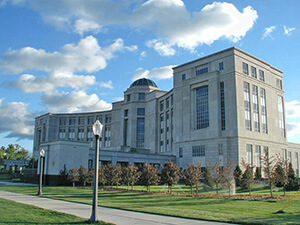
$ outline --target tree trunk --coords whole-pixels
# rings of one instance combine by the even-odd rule
[[[75,182],[73,182],[73,187],[75,187]]]
[[[193,192],[193,186],[191,184],[190,187],[191,195]]]

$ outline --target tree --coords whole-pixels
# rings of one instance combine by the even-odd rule
[[[200,164],[199,163],[196,167],[194,164],[189,164],[186,170],[185,169],[183,173],[184,175],[185,184],[190,186],[191,194],[193,193],[193,188],[194,184],[196,187],[196,193],[198,193],[201,179],[202,175],[202,173],[201,169],[202,165]]]
[[[4,159],[22,160],[27,160],[30,158],[29,155],[29,151],[22,147],[21,145],[17,144],[9,144],[7,148],[6,149],[3,145],[0,149],[0,157]]]
[[[117,187],[118,189],[118,187],[121,183],[122,177],[122,166],[119,164],[115,165],[112,168],[112,181],[111,179],[112,185],[116,185]]]
[[[68,176],[68,179],[73,183],[73,187],[75,187],[75,183],[79,181],[79,174],[78,169],[74,168],[70,169]]]
[[[222,172],[223,178],[223,185],[228,188],[229,193],[229,197],[231,194],[232,188],[235,184],[234,179],[234,172],[233,167],[234,169],[234,165],[233,161],[228,160],[224,165],[223,168]]]
[[[129,165],[130,166],[123,168],[123,174],[122,172],[123,178],[123,180],[126,185],[127,183],[127,189],[128,191],[130,186],[131,186],[131,190],[133,190],[133,187],[136,182],[137,182],[141,175],[141,172],[138,171],[138,167],[133,166],[130,162]]]
[[[254,183],[254,178],[253,171],[254,167],[248,163],[247,164],[243,158],[241,164],[244,168],[244,172],[241,179],[241,185],[242,189],[248,189],[249,191],[249,195],[251,195],[252,185],[253,181]]]
[[[299,179],[295,176],[295,172],[294,171],[291,163],[289,163],[288,166],[288,181],[286,186],[286,190],[291,191],[291,190],[295,190],[295,191],[299,189]]]
[[[211,176],[212,180],[216,187],[216,194],[218,194],[220,186],[222,185],[224,179],[223,178],[223,173],[222,171],[223,169],[221,165],[221,161],[219,161],[214,164],[211,161],[209,166],[211,170]]]
[[[61,184],[64,185],[65,185],[67,180],[68,180],[68,171],[66,167],[66,164],[64,164],[64,168],[61,170],[60,171],[60,176],[59,174]]]
[[[241,170],[239,165],[238,164],[235,168],[234,173],[234,179],[236,183],[236,186],[239,187],[240,185],[242,173],[242,170]]]
[[[98,178],[100,179],[98,180],[100,184],[101,183],[103,187],[104,188],[108,181],[108,179],[106,178],[111,176],[111,168],[107,168],[106,166],[102,167],[99,167]],[[92,175],[94,180],[94,170],[93,171],[90,175]],[[107,172],[109,171],[109,172],[107,175],[106,172]]]
[[[83,186],[86,186],[86,184],[88,180],[88,172],[86,167],[82,165],[80,165],[80,167],[78,171],[79,175],[79,180]]]
[[[113,169],[111,164],[107,164],[109,165],[105,165],[103,168],[103,173],[105,177],[105,180],[103,178],[103,181],[105,181],[106,179],[106,183],[112,187],[113,186],[112,177],[113,177],[112,170]],[[103,187],[104,185],[105,182],[103,183]],[[100,176],[99,177],[100,179]]]
[[[32,156],[28,162],[28,165],[25,167],[30,168],[37,168],[38,166],[38,160],[37,160],[33,157]]]
[[[207,189],[207,186],[211,188],[213,187],[213,183],[211,175],[211,171],[210,167],[205,167],[204,172],[203,178],[203,182],[206,186],[203,187],[206,189]]]
[[[173,185],[177,184],[179,180],[179,169],[176,164],[169,160],[167,164],[164,165],[161,171],[161,179],[162,183],[164,183],[168,185],[168,193],[171,193]]]
[[[264,172],[265,176],[268,180],[269,185],[270,189],[270,194],[272,198],[273,196],[273,189],[276,182],[277,177],[276,175],[276,171],[275,171],[277,164],[277,158],[279,157],[276,158],[273,156],[270,157],[269,154],[268,149],[264,149],[264,153],[261,159],[263,163],[264,168]]]
[[[158,170],[157,168],[151,165],[147,165],[149,164],[146,162],[145,163],[142,170],[141,179],[141,183],[147,188],[147,192],[150,192],[150,189],[151,185],[157,185],[159,181]]]
[[[90,168],[88,172],[88,181],[86,182],[90,183],[91,187],[93,185],[94,179],[94,168]],[[100,180],[100,167],[99,169],[99,182]]]
[[[261,168],[262,167],[256,167],[256,169],[254,177],[255,181],[260,181],[262,179]]]
[[[285,174],[285,169],[283,168],[284,164],[284,163],[279,162],[281,163],[277,163],[275,170],[276,176],[277,178],[275,184],[276,187],[284,187],[284,191],[285,189],[285,183],[286,183],[288,179],[287,178],[287,174]]]

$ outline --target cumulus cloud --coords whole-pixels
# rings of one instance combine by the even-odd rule
[[[292,100],[294,101],[286,102],[285,103],[286,113],[286,117],[289,118],[300,118],[300,102],[296,100]]]
[[[266,27],[263,32],[262,39],[262,40],[268,37],[272,37],[271,34],[276,28],[276,26],[269,26],[271,27]]]
[[[104,47],[99,46],[97,39],[93,36],[89,36],[83,39],[82,39],[76,44],[73,43],[64,45],[60,52],[47,52],[42,49],[37,49],[30,47],[26,47],[19,50],[9,50],[0,57],[0,69],[13,73],[21,73],[27,71],[42,71],[50,74],[47,76],[37,76],[30,74],[24,74],[16,81],[12,84],[26,92],[44,92],[53,90],[57,87],[65,87],[80,88],[95,84],[95,77],[92,75],[76,75],[75,72],[84,72],[89,73],[98,71],[105,68],[109,60],[114,57],[116,52],[125,51],[134,51],[138,48],[135,45],[131,46],[125,46],[122,39],[115,40],[111,45]]]
[[[287,133],[288,137],[292,137],[296,135],[299,135],[300,133],[300,122],[287,122]]]
[[[134,75],[132,79],[133,81],[142,78],[156,79],[158,80],[169,79],[173,77],[173,72],[172,68],[176,66],[174,65],[170,65],[168,66],[157,68],[152,69],[151,71],[143,69],[144,68],[137,68],[139,69],[135,70]]]
[[[6,136],[8,137],[12,137],[20,139],[32,139],[33,135],[34,115],[28,111],[28,104],[21,102],[11,102],[6,104],[2,104],[2,103],[4,99],[0,99],[0,125],[1,123],[0,129],[0,133],[4,133],[8,132],[10,133]]]
[[[161,56],[171,56],[175,54],[176,52],[174,48],[169,44],[165,44],[154,39],[155,40],[151,40],[146,43],[147,46],[151,48],[155,48],[153,49],[158,52]]]
[[[220,2],[214,2],[203,7],[200,11],[194,12],[189,11],[182,0],[150,0],[146,1],[132,0],[118,0],[114,1],[102,0],[97,1],[91,0],[80,1],[78,0],[71,1],[67,0],[53,0],[48,2],[32,0],[20,0],[18,1],[12,1],[11,4],[25,5],[39,12],[44,20],[60,28],[66,28],[81,34],[85,32],[99,32],[100,28],[117,24],[126,25],[154,31],[157,37],[154,39],[157,41],[150,46],[163,55],[172,55],[175,50],[171,47],[176,46],[192,50],[196,47],[203,44],[211,44],[215,41],[221,38],[225,38],[235,42],[241,39],[253,26],[258,17],[257,12],[250,5],[239,11],[232,3]]]
[[[291,32],[297,29],[294,27],[292,27],[290,28],[285,25],[284,25],[283,29],[284,27],[284,34],[288,36],[290,36],[292,33]]]
[[[110,80],[107,82],[100,82],[100,87],[107,88],[113,90],[114,88],[112,84],[112,81]]]
[[[106,110],[110,110],[112,105],[108,103],[103,100],[100,100],[98,96],[94,94],[89,95],[83,91],[81,91],[75,92],[77,91],[69,92],[57,92],[47,93],[42,96],[42,102],[46,107],[48,111],[63,112],[69,112],[67,113],[75,112],[98,111]]]

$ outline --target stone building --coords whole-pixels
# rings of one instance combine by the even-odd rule
[[[269,64],[237,48],[233,47],[173,68],[173,89],[166,91],[160,90],[154,82],[145,78],[134,81],[124,93],[124,100],[112,104],[112,110],[108,111],[81,113],[50,113],[37,117],[35,121],[34,156],[38,158],[38,153],[42,148],[46,150],[45,173],[50,176],[58,174],[65,164],[68,169],[84,165],[91,168],[95,146],[95,142],[92,130],[92,125],[97,118],[104,125],[103,134],[100,140],[100,163],[105,164],[109,163],[126,165],[130,162],[138,165],[147,161],[158,166],[165,163],[170,159],[175,162],[181,167],[185,167],[190,163],[200,163],[205,167],[210,162],[231,160],[238,164],[243,159],[256,166],[262,167],[260,157],[266,149],[270,155],[280,154],[292,163],[297,175],[299,176],[299,162],[300,144],[287,143],[284,101],[283,72]]]

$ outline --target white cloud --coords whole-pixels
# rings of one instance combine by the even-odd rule
[[[286,113],[286,117],[289,118],[300,118],[300,102],[296,100],[292,100],[294,101],[286,102],[285,103]]]
[[[169,79],[173,77],[173,72],[172,68],[176,66],[173,65],[170,65],[168,66],[157,68],[152,69],[151,71],[143,69],[144,68],[139,68],[136,70],[135,71],[132,80],[136,80],[142,78],[156,79],[158,80]]]
[[[8,132],[10,133],[6,136],[9,137],[15,137],[19,139],[32,139],[33,135],[34,115],[28,111],[28,104],[21,102],[11,102],[6,104],[2,104],[2,103],[4,99],[0,99],[0,125],[1,123],[0,129],[0,133],[4,133]]]
[[[106,82],[100,82],[100,87],[107,88],[113,90],[114,88],[112,84],[112,81],[110,80]]]
[[[146,51],[142,51],[140,55],[142,58],[148,57],[147,56],[147,52]]]
[[[276,28],[276,26],[269,26],[271,27],[266,27],[264,30],[262,37],[262,40],[268,37],[272,37],[271,34]]]
[[[175,49],[170,46],[172,45],[166,44],[165,44],[154,39],[155,40],[151,40],[146,43],[147,46],[151,48],[155,48],[153,49],[158,52],[161,56],[171,56],[175,54],[176,53]]]
[[[300,135],[300,122],[287,122],[287,134],[289,138],[290,138],[296,135]]]
[[[285,25],[284,26],[284,34],[288,36],[290,36],[292,31],[297,30],[295,29],[297,28],[293,27],[290,28]]]
[[[95,111],[110,110],[112,105],[108,103],[103,100],[100,100],[99,97],[95,94],[88,95],[83,91],[74,91],[72,92],[61,92],[47,93],[42,96],[42,102],[46,107],[48,111],[61,112],[80,112]]]
[[[74,27],[75,31],[81,35],[82,35],[87,32],[91,32],[97,34],[101,31],[101,26],[95,22],[86,20],[84,19],[79,19],[75,21]]]
[[[220,2],[216,2],[206,5],[202,10],[195,12],[189,12],[182,0],[150,0],[146,1],[132,0],[128,1],[124,0],[118,0],[114,1],[102,0],[97,1],[91,0],[79,1],[81,0],[56,0],[48,1],[24,0],[20,2],[14,0],[11,4],[25,5],[39,12],[45,21],[54,25],[60,28],[65,28],[69,30],[73,30],[81,34],[87,31],[98,32],[99,28],[115,25],[127,25],[131,27],[136,27],[152,31],[157,35],[156,39],[158,44],[151,46],[161,50],[161,53],[167,53],[162,49],[172,49],[173,45],[191,50],[202,44],[211,44],[215,41],[221,38],[225,38],[235,42],[241,39],[253,26],[258,16],[256,11],[250,5],[239,11],[232,3]],[[169,50],[168,53],[163,55],[170,55]]]

